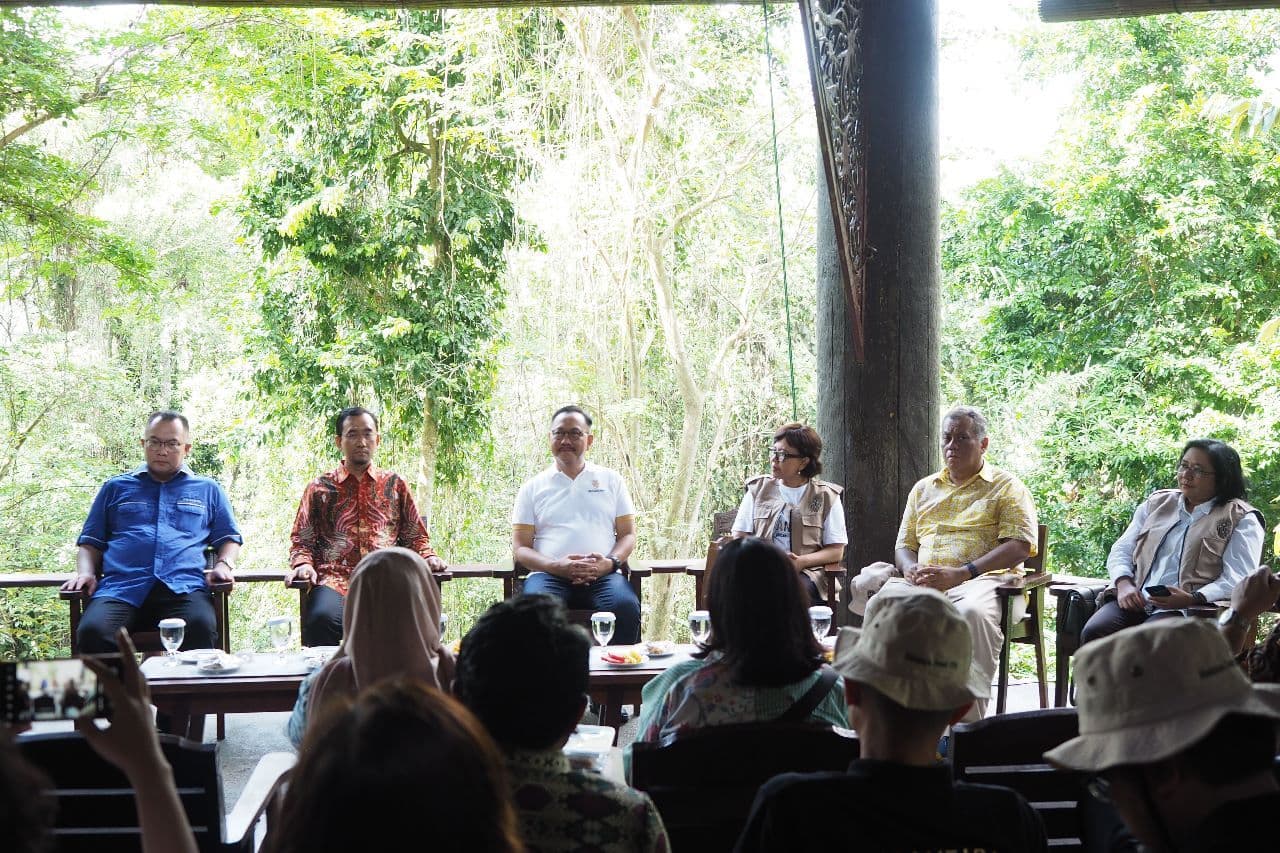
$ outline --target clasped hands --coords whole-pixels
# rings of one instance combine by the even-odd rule
[[[613,562],[604,554],[597,552],[586,554],[570,554],[554,563],[555,573],[575,585],[588,585],[601,577],[613,571]]]
[[[924,565],[917,564],[914,568],[903,569],[903,575],[906,580],[914,585],[928,587],[943,592],[957,586],[970,579],[969,571],[963,567],[952,567],[928,564]]]

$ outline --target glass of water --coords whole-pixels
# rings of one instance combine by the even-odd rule
[[[616,615],[612,612],[603,611],[593,613],[591,617],[592,632],[595,639],[601,646],[607,645],[614,635],[616,624]]]
[[[808,612],[812,631],[817,641],[821,643],[828,634],[831,627],[833,612],[831,608],[823,605],[810,607]]]
[[[689,620],[690,632],[694,643],[698,645],[704,645],[709,636],[711,628],[711,624],[709,611],[703,610],[695,610],[690,613]]]
[[[290,643],[292,631],[292,623],[289,617],[283,616],[273,617],[267,621],[267,626],[269,638],[272,645],[277,651],[281,661],[285,660],[285,650]]]
[[[186,622],[181,618],[166,618],[159,621],[158,626],[161,642],[166,650],[166,659],[165,666],[178,666],[177,651],[184,639]]]

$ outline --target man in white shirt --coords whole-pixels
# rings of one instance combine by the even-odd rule
[[[635,547],[634,506],[622,478],[616,472],[587,462],[584,455],[593,442],[591,417],[578,406],[564,406],[554,414],[549,437],[555,464],[521,485],[512,514],[514,560],[532,571],[524,586],[524,592],[556,595],[569,607],[613,612],[616,617],[615,644],[630,644],[640,641],[640,603],[620,569]]]

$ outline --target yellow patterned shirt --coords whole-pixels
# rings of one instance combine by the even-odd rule
[[[908,497],[896,543],[896,549],[906,548],[916,552],[920,565],[962,566],[991,551],[1003,540],[1018,539],[1030,543],[1032,556],[1036,554],[1038,525],[1037,512],[1029,491],[1017,477],[986,462],[978,473],[960,485],[952,484],[946,469],[916,482]]]

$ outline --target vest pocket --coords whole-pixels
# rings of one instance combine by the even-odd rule
[[[1204,537],[1201,541],[1201,550],[1202,560],[1207,560],[1220,565],[1227,543],[1228,539],[1215,537]]]
[[[800,545],[809,546],[811,550],[816,550],[821,547],[823,522],[822,516],[818,513],[806,513],[801,515],[799,535]],[[793,537],[798,532],[793,530]]]

